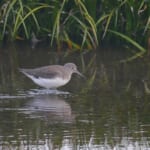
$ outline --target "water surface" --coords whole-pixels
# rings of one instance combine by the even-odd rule
[[[36,47],[38,48],[33,49],[27,44],[14,45],[14,44],[0,48],[0,53],[0,150],[17,149],[23,150],[21,149],[59,150],[57,149],[66,150],[84,150],[88,149],[93,150],[112,150],[122,150],[126,149],[131,150],[150,150],[150,74],[150,63],[148,59],[144,58],[135,60],[131,62],[127,62],[121,63],[121,60],[125,59],[129,56],[121,49],[106,48],[102,50],[81,53],[79,52],[72,52],[65,50],[57,52],[48,48]],[[86,79],[81,78],[76,75],[73,75],[72,79],[68,85],[60,88],[56,91],[47,90],[40,88],[22,74],[18,72],[18,68],[32,68],[45,65],[54,64],[63,64],[67,62],[73,62],[77,64],[79,69],[86,77]]]

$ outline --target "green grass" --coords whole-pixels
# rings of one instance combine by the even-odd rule
[[[50,47],[57,46],[60,50],[65,44],[71,49],[95,49],[99,46],[101,46],[101,42],[105,41],[122,45],[123,44],[129,43],[142,53],[146,52],[146,43],[150,33],[150,2],[147,0],[139,0],[135,2],[135,0],[120,0],[122,1],[114,0],[111,1],[107,0],[103,1],[95,0],[71,0],[73,1],[65,0],[62,1],[58,0],[51,1],[45,0],[41,4],[39,0],[32,1],[30,0],[25,1],[21,0],[2,0],[0,3],[0,40],[2,43],[4,39],[11,40],[22,39],[27,40],[31,38],[33,32],[38,36],[44,36],[49,39]]]

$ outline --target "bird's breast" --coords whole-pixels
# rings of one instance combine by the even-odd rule
[[[65,85],[69,80],[64,79],[60,78],[54,78],[52,79],[44,78],[38,77],[40,78],[32,78],[33,81],[37,84],[43,87],[48,88],[55,88]]]

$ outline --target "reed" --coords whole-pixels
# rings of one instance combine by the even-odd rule
[[[42,35],[49,39],[52,48],[55,44],[59,49],[63,46],[67,44],[68,47],[72,49],[96,49],[104,41],[112,42],[112,38],[114,43],[121,44],[126,44],[127,41],[142,52],[146,52],[146,42],[149,36],[150,32],[150,19],[149,15],[150,11],[150,2],[148,1],[138,0],[136,3],[135,0],[123,0],[119,1],[115,0],[111,1],[107,0],[103,1],[93,0],[94,1],[88,0],[85,1],[81,0],[75,0],[71,1],[65,0],[62,1],[56,0],[51,1],[45,0],[41,4],[39,0],[33,2],[28,0],[25,2],[21,0],[4,1],[4,0],[0,2],[0,39],[2,42],[5,36],[9,40],[15,40],[20,37],[24,39],[30,39],[33,31],[37,36]]]

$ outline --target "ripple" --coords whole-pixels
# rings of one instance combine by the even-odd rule
[[[26,92],[30,95],[37,95],[48,94],[61,95],[66,95],[67,93],[67,95],[71,93],[68,93],[70,92],[57,90],[43,89],[32,89]]]
[[[0,99],[15,99],[22,98],[33,97],[39,95],[69,95],[70,93],[66,91],[55,90],[45,89],[32,89],[27,91],[19,90],[18,93],[15,95],[13,95],[0,93]]]
[[[15,95],[3,94],[5,95],[1,94],[0,95],[0,99],[11,99],[22,98],[26,98],[28,96],[24,95]]]

